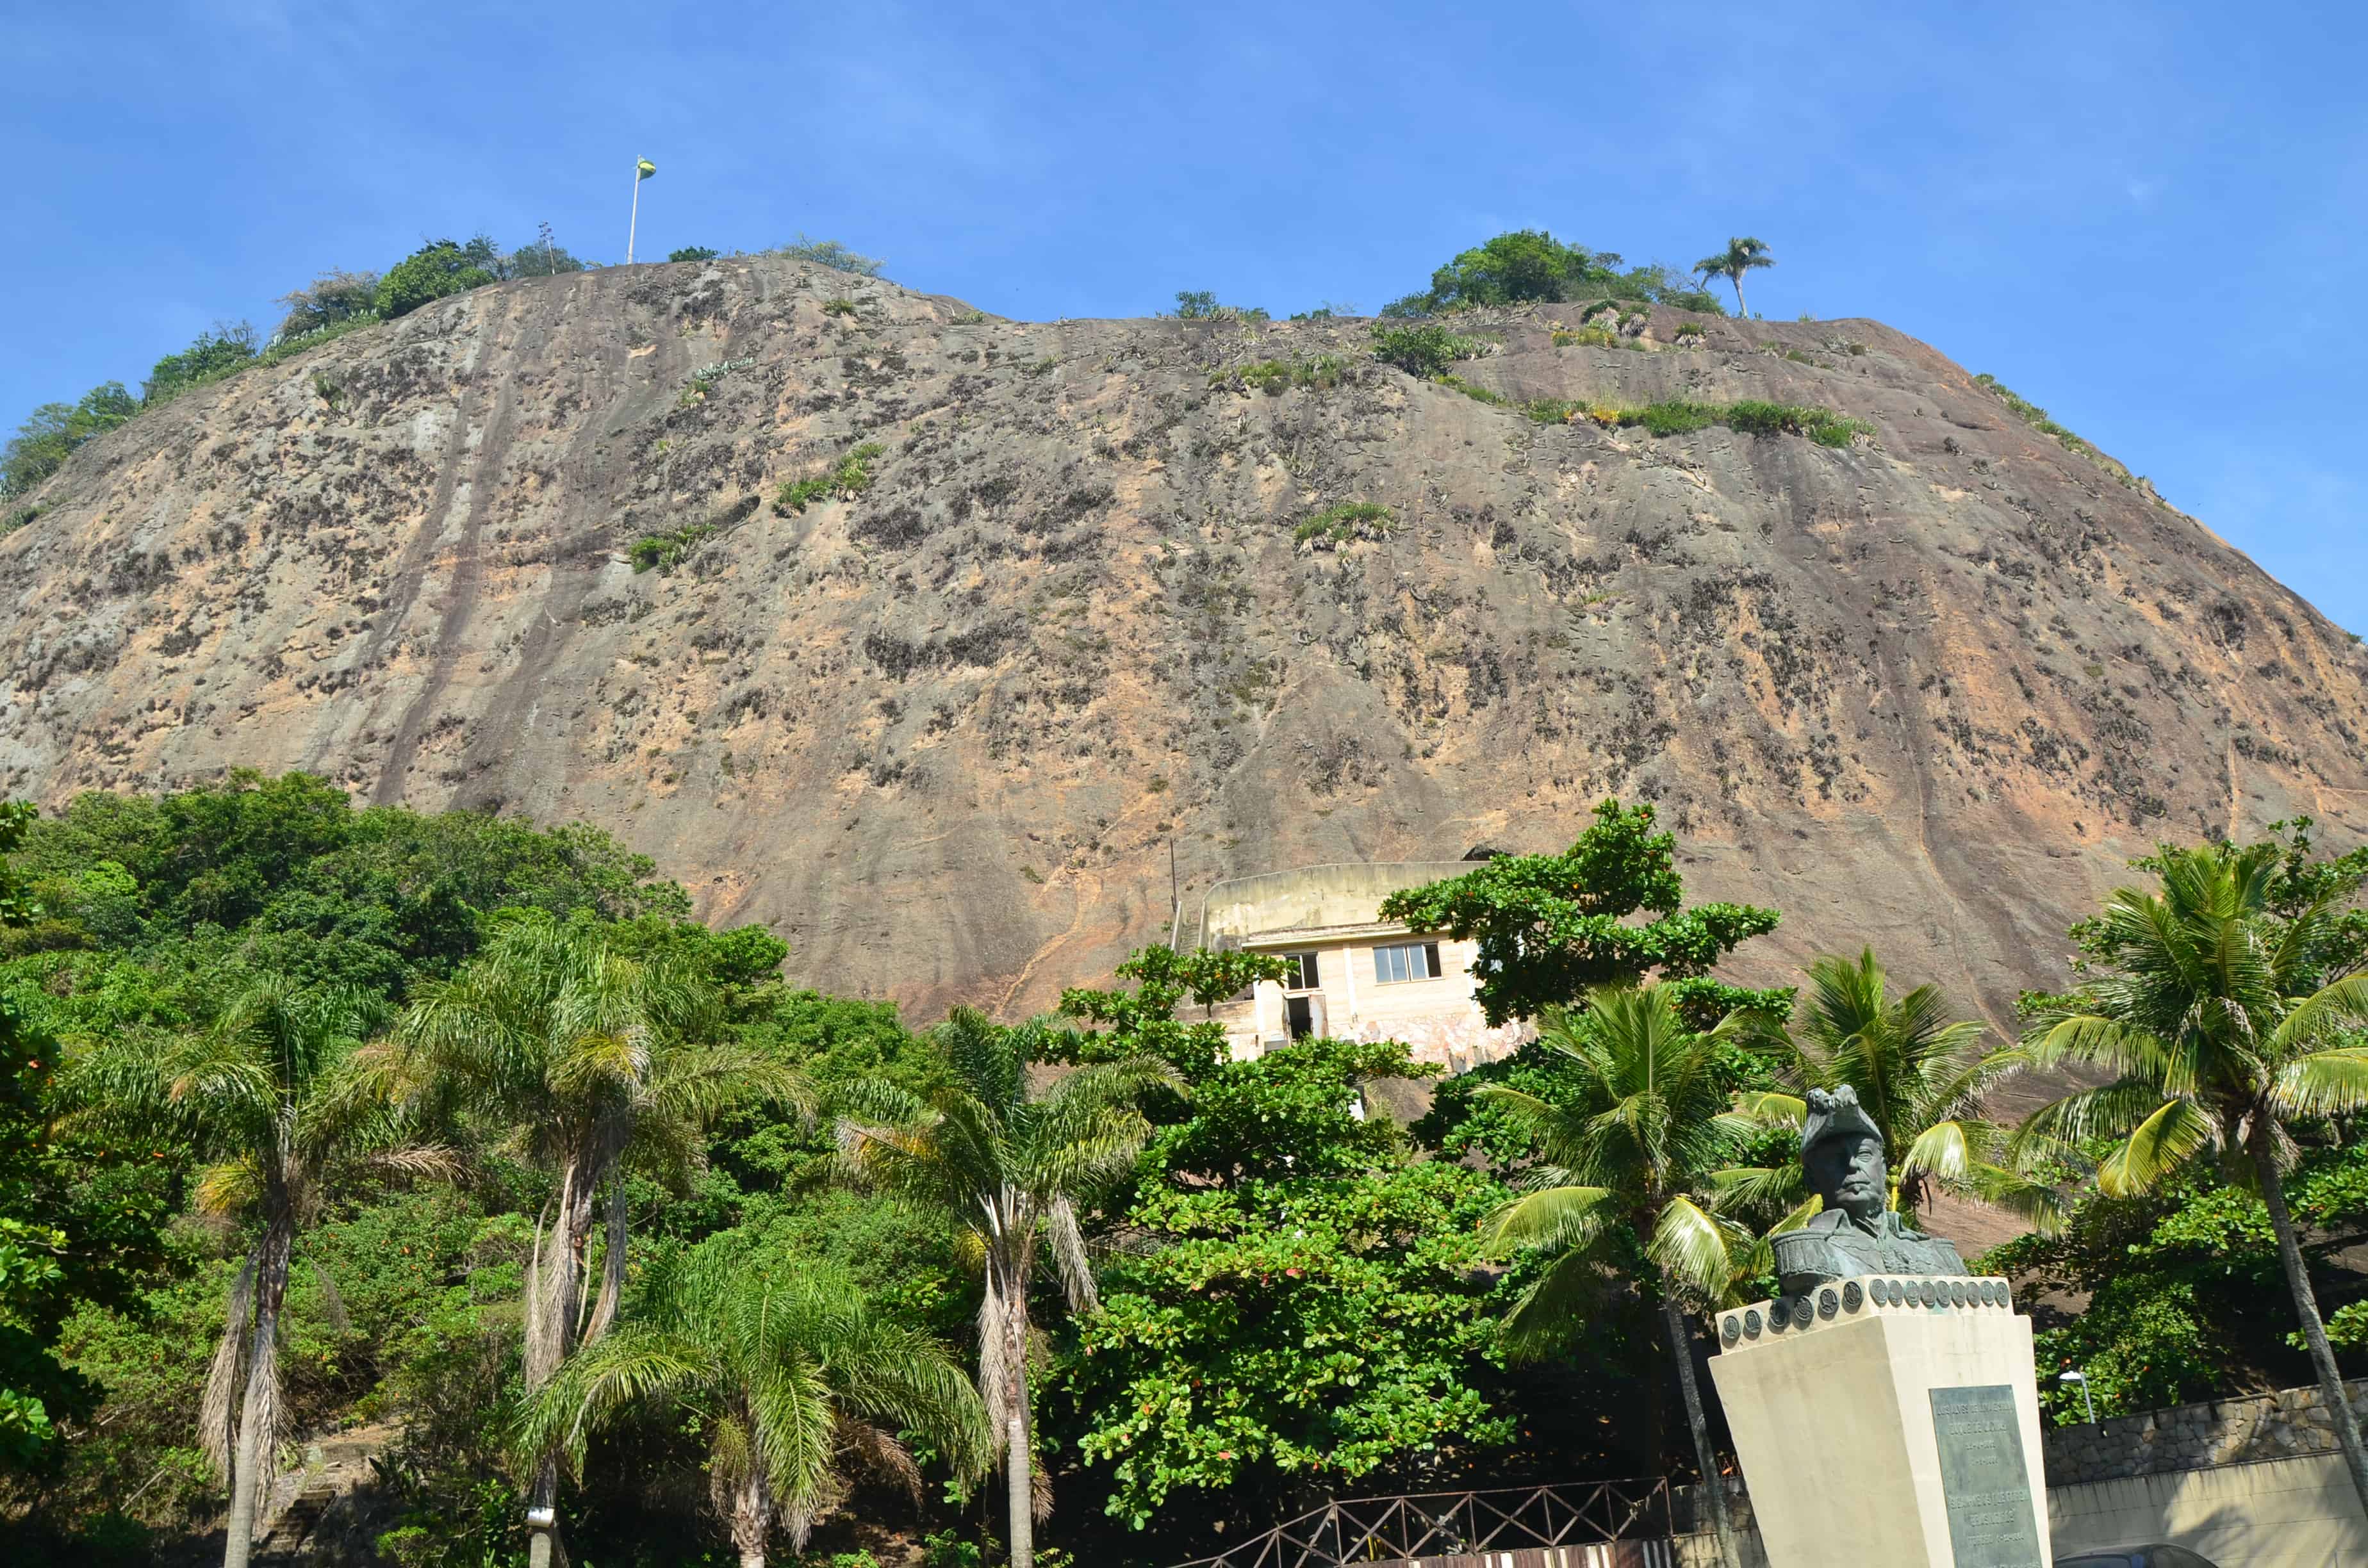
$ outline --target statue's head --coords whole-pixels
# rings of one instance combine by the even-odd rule
[[[1822,1196],[1827,1208],[1843,1210],[1859,1221],[1871,1221],[1887,1208],[1887,1175],[1882,1132],[1861,1108],[1852,1086],[1845,1085],[1834,1091],[1811,1090],[1807,1098],[1808,1112],[1803,1133],[1801,1157],[1809,1186]]]

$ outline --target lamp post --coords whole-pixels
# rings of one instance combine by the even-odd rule
[[[2063,1372],[2058,1380],[2063,1383],[2078,1385],[2083,1395],[2088,1423],[2094,1426],[2096,1419],[2089,1381],[2084,1371],[2076,1369]]]

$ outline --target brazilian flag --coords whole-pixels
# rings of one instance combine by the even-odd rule
[[[637,179],[645,179],[653,176],[656,172],[655,164],[645,158],[637,161]]]

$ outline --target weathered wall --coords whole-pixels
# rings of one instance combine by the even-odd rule
[[[2332,1451],[2336,1448],[2329,1415],[2318,1389],[2314,1385],[2258,1396],[2190,1404],[2099,1423],[2052,1428],[2045,1436],[2047,1474],[2052,1484],[2095,1482]],[[2368,1379],[2348,1385],[2355,1409],[2368,1409]]]

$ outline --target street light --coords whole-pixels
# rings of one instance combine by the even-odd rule
[[[2085,1372],[2077,1369],[2063,1372],[2058,1380],[2063,1383],[2078,1385],[2083,1394],[2088,1424],[2096,1424],[2096,1418],[2089,1381]]]

